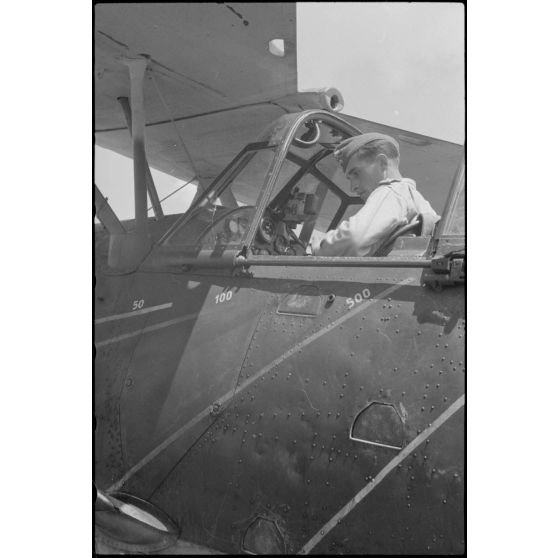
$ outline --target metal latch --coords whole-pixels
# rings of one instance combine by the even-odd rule
[[[249,271],[249,266],[245,264],[248,252],[248,248],[245,244],[240,251],[235,254],[233,266],[232,277],[246,277],[251,278],[253,277],[253,273]]]
[[[423,277],[423,282],[428,286],[438,291],[442,290],[445,286],[452,286],[462,284],[465,282],[466,267],[465,262],[465,256],[464,252],[451,252],[441,257],[432,259],[431,264],[431,269],[426,271]]]

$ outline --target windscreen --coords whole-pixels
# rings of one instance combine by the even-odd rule
[[[170,245],[193,246],[210,249],[222,247],[229,248],[240,246],[247,233],[275,153],[275,147],[262,147],[258,149],[248,149],[233,161],[229,167],[186,215],[184,222],[170,235],[164,243]]]
[[[451,211],[446,227],[442,234],[447,235],[458,236],[465,235],[465,187],[464,174],[461,174],[458,189],[458,194],[457,199]]]

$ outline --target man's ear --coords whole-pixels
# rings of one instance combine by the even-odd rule
[[[376,156],[376,161],[379,161],[381,170],[386,170],[388,167],[388,160],[385,154],[381,153]]]

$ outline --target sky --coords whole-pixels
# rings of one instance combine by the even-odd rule
[[[464,7],[457,3],[298,3],[297,8],[297,28],[299,89],[333,85],[340,90],[345,100],[344,113],[415,132],[462,144],[464,140]]]
[[[461,3],[297,3],[297,49],[299,90],[333,86],[340,90],[345,100],[344,113],[457,143],[464,143],[464,12]],[[95,147],[95,181],[121,219],[133,218],[133,169],[131,160],[102,148]],[[162,203],[164,213],[177,213],[187,210],[195,189],[187,187]],[[180,187],[184,182],[153,169],[153,178],[161,199]]]

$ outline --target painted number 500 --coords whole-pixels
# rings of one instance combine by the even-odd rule
[[[353,298],[348,298],[346,302],[349,306],[349,309],[353,308],[356,304],[360,303],[364,300],[370,298],[371,294],[370,290],[367,287],[360,292],[356,293]]]

